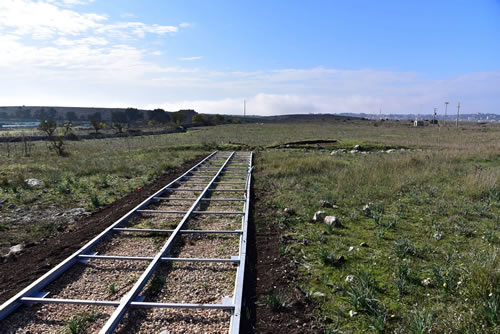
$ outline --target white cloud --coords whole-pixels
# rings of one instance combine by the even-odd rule
[[[144,37],[146,33],[149,33],[161,35],[168,33],[174,33],[178,31],[178,27],[174,26],[167,26],[154,24],[152,25],[148,25],[141,22],[123,22],[114,24],[102,25],[96,29],[97,32],[102,33],[110,33],[115,35],[120,34],[126,34],[126,31],[129,31],[133,34],[138,37]]]
[[[86,4],[92,1],[71,0],[55,1],[46,2],[29,0],[2,0],[0,3],[0,28],[9,28],[14,33],[21,36],[29,36],[39,40],[43,39],[46,40],[56,36],[77,36],[82,34],[91,32],[101,34],[109,34],[125,38],[132,36],[143,38],[147,33],[160,35],[177,32],[179,28],[175,26],[152,24],[147,24],[140,22],[132,22],[106,23],[109,19],[106,15],[91,13],[81,13],[61,7]]]
[[[159,56],[163,55],[163,52],[161,51],[155,51],[151,52],[151,55],[158,56]]]
[[[183,28],[187,28],[192,26],[192,24],[187,22],[182,22],[184,23],[180,23],[179,26],[179,27]]]
[[[59,46],[71,46],[80,45],[97,46],[101,46],[108,45],[109,41],[104,38],[100,37],[88,37],[80,39],[69,39],[62,37],[54,41],[54,45],[55,44]]]
[[[0,26],[12,29],[14,34],[21,35],[31,35],[35,38],[49,38],[55,35],[77,35],[85,32],[93,28],[100,26],[100,22],[105,21],[107,17],[96,14],[82,14],[69,10],[60,8],[53,4],[41,2],[35,2],[27,0],[2,0],[0,3]]]
[[[192,57],[183,57],[179,58],[179,60],[184,61],[190,61],[199,60],[203,58],[200,56],[194,56]]]
[[[270,94],[260,93],[252,97],[246,99],[246,107],[247,115],[278,115],[304,113],[324,113],[365,112],[374,105],[379,105],[382,101],[376,97],[356,96],[357,95],[342,97],[311,96]],[[169,103],[164,103],[159,105],[145,105],[145,108],[149,108],[160,107],[166,110],[176,110],[186,108],[192,108],[201,113],[243,115],[243,108],[244,98],[227,98],[218,100],[191,100]]]

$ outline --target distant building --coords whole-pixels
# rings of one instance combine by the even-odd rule
[[[424,121],[422,120],[415,120],[414,123],[414,127],[423,127],[424,125]]]

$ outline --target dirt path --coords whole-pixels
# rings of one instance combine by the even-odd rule
[[[140,192],[134,191],[88,217],[82,218],[75,223],[76,228],[69,232],[59,233],[38,244],[25,248],[23,252],[15,261],[0,264],[0,304],[4,302],[76,251],[111,224],[155,192],[174,180],[195,164],[202,160],[205,156],[200,156],[168,172],[163,174],[151,184],[144,186]]]
[[[248,262],[246,274],[245,288],[247,299],[247,310],[250,316],[244,319],[243,327],[246,333],[269,333],[277,334],[322,333],[321,326],[314,317],[315,305],[307,299],[305,295],[299,290],[297,280],[299,276],[296,266],[290,258],[282,257],[280,253],[280,247],[285,244],[282,238],[280,229],[273,219],[278,209],[267,206],[264,202],[265,197],[270,195],[265,192],[257,192],[252,188],[251,210],[248,237]],[[286,306],[278,310],[273,310],[267,298],[273,294],[279,295],[284,299]]]

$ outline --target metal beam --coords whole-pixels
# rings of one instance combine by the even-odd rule
[[[155,256],[147,268],[139,278],[130,291],[121,299],[120,304],[100,331],[101,334],[111,334],[118,325],[125,314],[131,302],[136,299],[136,298],[146,284],[153,273],[160,263],[163,256],[170,248],[179,231],[180,231],[185,223],[199,204],[202,197],[203,198],[212,184],[233,156],[235,152],[232,152],[211,181],[198,197],[198,198],[190,208],[174,231],[170,236],[160,251]]]
[[[228,258],[229,259],[221,258],[186,258],[166,257],[162,257],[159,259],[163,262],[193,262],[216,263],[240,263],[239,257],[238,259]],[[116,256],[98,255],[86,254],[82,254],[78,257],[84,259],[107,260],[112,260],[135,261],[152,261],[155,257],[145,257],[123,256]]]
[[[188,212],[189,211],[165,210],[137,210],[137,212],[142,213],[163,214],[184,214]],[[191,213],[196,214],[204,214],[225,215],[242,215],[246,213],[242,212],[236,212],[216,211],[194,211]]]
[[[243,230],[180,230],[179,233],[182,234],[241,234]],[[117,232],[128,232],[149,233],[173,233],[175,230],[153,229],[130,228],[114,228],[113,230]]]
[[[37,280],[22,290],[17,294],[8,300],[0,306],[0,321],[20,306],[23,302],[21,298],[30,296],[35,294],[50,283],[74,264],[78,261],[78,255],[86,252],[93,247],[112,231],[114,228],[127,221],[135,214],[136,210],[143,208],[153,201],[153,198],[160,196],[170,187],[174,185],[176,181],[184,177],[197,167],[205,162],[216,154],[215,151],[204,159],[181,176],[156,192],[145,200],[114,223],[58,265],[43,275]]]

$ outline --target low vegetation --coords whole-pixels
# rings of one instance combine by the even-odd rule
[[[439,142],[433,142],[410,129],[413,145],[408,140],[403,143],[414,150],[390,153],[330,155],[326,150],[276,150],[259,153],[255,171],[256,191],[269,207],[275,208],[266,218],[276,221],[285,237],[281,255],[292,261],[298,261],[301,275],[300,286],[304,293],[314,299],[318,306],[320,318],[327,324],[327,332],[357,333],[361,332],[386,333],[497,333],[500,329],[499,297],[500,293],[500,278],[498,252],[500,241],[500,186],[499,143],[495,139],[498,129],[489,130],[489,140],[481,140],[484,129],[467,128],[463,130],[447,130],[457,142],[444,138]],[[338,217],[345,228],[336,228],[310,220],[318,209]],[[338,208],[321,208],[320,199],[337,204]],[[391,139],[394,145],[402,144],[396,128]],[[457,138],[466,131],[471,131],[469,138]],[[293,209],[296,215],[287,215],[284,208]],[[380,135],[385,145],[392,142]],[[345,261],[337,261],[341,256]]]
[[[4,162],[0,171],[0,199],[7,200],[0,212],[3,216],[11,213],[6,204],[15,204],[20,208],[54,206],[59,208],[83,206],[91,211],[150,181],[162,172],[198,155],[217,150],[253,150],[257,152],[254,176],[256,193],[269,209],[261,215],[279,226],[283,237],[279,247],[281,256],[299,267],[299,286],[303,293],[317,305],[317,316],[325,326],[325,333],[444,333],[497,333],[500,329],[500,279],[498,249],[500,242],[500,126],[470,124],[460,128],[442,127],[411,128],[407,122],[337,121],[333,122],[317,122],[226,125],[194,128],[185,133],[129,138],[121,138],[67,142],[68,157],[60,157],[47,149],[46,143],[34,143],[29,155],[24,154],[23,143],[10,144],[8,155],[5,142],[0,144],[0,159]],[[262,301],[277,313],[294,304],[279,288],[263,297]],[[310,220],[318,209],[338,217],[343,227],[339,228]],[[329,154],[334,149],[352,149],[357,143],[370,154]],[[45,189],[28,187],[24,181],[29,177],[45,181]],[[318,139],[328,140],[320,144],[287,145],[286,143]],[[1,223],[0,234],[8,235],[14,227]],[[339,207],[322,208],[319,200],[329,201]],[[284,208],[294,209],[295,214],[285,214]],[[392,153],[379,152],[396,147]]]

